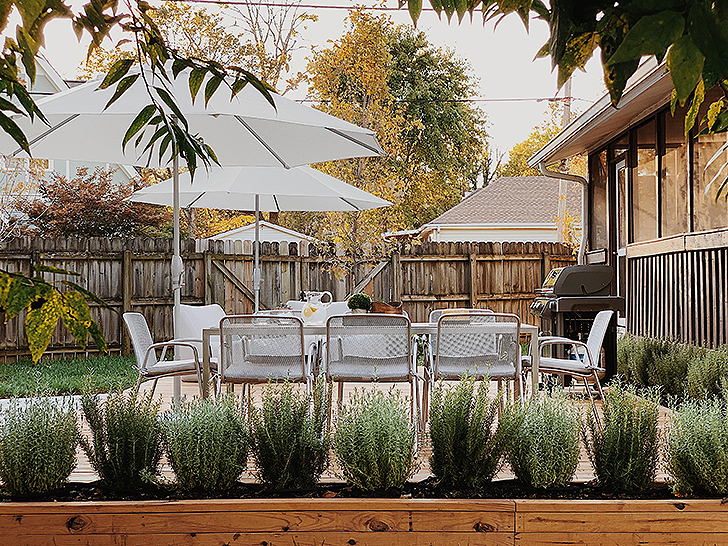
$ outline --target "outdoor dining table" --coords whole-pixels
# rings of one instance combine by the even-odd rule
[[[530,324],[520,323],[520,332],[529,336],[532,374],[532,394],[535,395],[538,391],[539,372],[538,327]],[[202,332],[202,353],[203,399],[209,396],[210,364],[210,337],[221,335],[218,328],[205,328]],[[437,323],[423,322],[412,322],[411,327],[411,335],[437,335]],[[326,336],[326,323],[317,323],[315,324],[304,324],[303,330],[304,336]]]

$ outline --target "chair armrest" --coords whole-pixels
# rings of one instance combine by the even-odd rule
[[[166,355],[168,348],[173,347],[185,347],[191,349],[193,353],[193,358],[197,367],[200,368],[200,360],[198,354],[197,348],[194,344],[187,341],[180,340],[174,340],[155,343],[149,346],[145,355],[143,363],[143,370],[147,370],[148,359],[151,354],[155,353],[156,349],[162,349],[162,354],[159,361],[163,361]]]
[[[594,365],[586,343],[576,340],[572,340],[567,338],[553,337],[545,340],[543,343],[539,343],[539,350],[541,351],[544,347],[554,345],[569,345],[577,349],[577,353],[579,355],[578,349],[582,349],[586,359],[588,359],[587,366],[592,369],[600,369],[599,367]]]

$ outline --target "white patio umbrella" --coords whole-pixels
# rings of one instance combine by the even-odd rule
[[[281,166],[287,168],[312,163],[354,157],[384,155],[372,132],[274,94],[275,110],[256,89],[248,85],[232,99],[223,86],[212,96],[206,107],[203,95],[192,103],[188,83],[189,71],[185,70],[167,86],[188,123],[190,134],[199,134],[214,151],[220,164],[226,166]],[[159,167],[165,167],[169,164],[170,151],[159,160],[156,147],[143,156],[133,142],[122,148],[123,137],[132,122],[143,108],[151,103],[143,78],[139,78],[109,109],[103,109],[114,94],[114,87],[98,90],[99,80],[94,80],[41,100],[37,104],[48,120],[48,126],[36,117],[34,121],[19,115],[13,118],[28,138],[33,157]],[[179,204],[174,200],[174,232],[172,270],[175,335],[178,331],[182,269],[179,244]],[[27,156],[8,135],[0,131],[0,153],[13,157]],[[145,79],[153,86],[163,86],[162,82],[145,67]],[[178,180],[178,161],[176,157],[173,163],[174,180]],[[170,115],[171,110],[158,101]],[[129,73],[142,70],[137,66]],[[175,398],[179,389],[176,383]]]
[[[273,212],[298,210],[303,211],[356,211],[389,206],[391,203],[308,166],[289,169],[274,167],[238,167],[214,168],[195,177],[194,184],[188,172],[181,174],[179,184],[179,203],[182,208],[190,207],[235,210],[255,210],[254,278],[255,310],[259,308],[260,279],[259,256],[259,211]],[[171,206],[173,198],[173,180],[170,179],[135,192],[128,200],[132,201]]]

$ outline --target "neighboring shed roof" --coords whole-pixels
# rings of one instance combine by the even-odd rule
[[[447,224],[523,224],[552,223],[558,214],[559,180],[543,176],[525,176],[523,177],[501,177],[491,182],[486,186],[478,190],[428,224],[429,226]],[[573,217],[581,217],[581,188],[575,183],[563,181],[566,200],[566,208]]]

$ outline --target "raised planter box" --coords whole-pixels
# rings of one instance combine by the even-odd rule
[[[728,545],[728,506],[719,500],[613,501],[368,499],[247,499],[237,500],[32,503],[0,503],[0,546],[90,545],[161,546],[167,545],[194,546],[222,545],[239,546],[444,546],[587,545],[602,546],[673,545]]]

